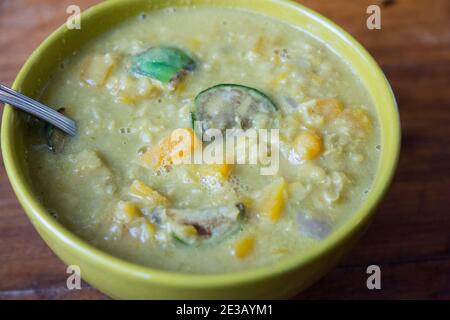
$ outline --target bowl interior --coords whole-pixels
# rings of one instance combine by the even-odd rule
[[[21,70],[14,84],[13,88],[37,99],[46,82],[51,81],[51,74],[65,58],[73,54],[85,43],[119,23],[142,12],[172,6],[210,5],[243,8],[261,13],[289,23],[303,30],[324,42],[345,61],[349,64],[362,81],[372,99],[378,115],[380,126],[382,147],[378,166],[373,186],[366,200],[347,222],[321,243],[307,252],[283,260],[275,266],[221,275],[200,276],[167,272],[138,266],[113,257],[87,244],[53,219],[41,204],[33,192],[25,162],[24,134],[25,130],[25,116],[8,106],[5,110],[2,122],[2,151],[7,172],[13,187],[20,201],[33,223],[41,228],[51,229],[60,240],[70,244],[74,249],[88,255],[104,264],[117,269],[131,271],[147,276],[159,276],[162,280],[170,282],[182,281],[186,284],[201,285],[227,283],[261,277],[291,269],[334,248],[371,217],[374,208],[383,195],[392,177],[398,157],[400,140],[398,114],[394,97],[388,83],[381,70],[364,48],[343,30],[327,19],[310,10],[290,1],[276,0],[216,0],[212,5],[210,0],[170,0],[152,1],[130,0],[110,0],[94,7],[83,13],[81,21],[81,30],[68,30],[63,26],[50,36],[33,54]]]

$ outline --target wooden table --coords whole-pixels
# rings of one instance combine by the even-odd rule
[[[450,299],[450,0],[399,0],[395,1],[365,0],[352,1],[344,0],[306,0],[301,2],[329,17],[350,32],[369,50],[381,65],[392,85],[398,101],[402,119],[403,147],[398,169],[392,187],[378,210],[377,217],[368,232],[359,244],[336,269],[311,288],[297,297],[308,299],[352,299],[407,298]],[[66,287],[65,266],[46,246],[31,226],[12,191],[3,166],[0,166],[0,299],[18,298],[37,299],[76,299],[106,298],[103,294],[84,283],[82,290],[69,291]],[[84,10],[99,0],[0,0],[0,83],[10,85],[22,64],[40,42],[67,18],[66,9],[68,5],[77,4]],[[371,4],[382,5],[382,30],[368,30],[366,26],[366,9]],[[370,291],[366,288],[366,268],[373,264],[380,265],[382,273],[382,290]]]

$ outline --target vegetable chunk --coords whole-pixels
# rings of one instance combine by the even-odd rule
[[[209,243],[215,243],[240,230],[245,216],[245,208],[243,204],[231,205],[208,208],[200,209],[168,209],[161,207],[156,208],[152,216],[153,220],[172,234],[175,239],[185,244],[193,245],[197,245]]]
[[[141,216],[141,212],[140,210],[134,203],[126,201],[120,201],[118,204],[118,211],[115,217],[120,221],[124,221],[122,222],[128,223],[135,219],[140,217]]]
[[[149,77],[165,83],[174,82],[184,77],[189,71],[193,71],[196,67],[195,61],[186,53],[178,48],[170,47],[153,47],[135,57],[132,67],[132,71],[137,74]]]
[[[201,148],[201,143],[196,136],[192,128],[187,128],[185,129],[178,129],[172,132],[170,136],[163,139],[156,145],[145,152],[141,157],[141,164],[154,170],[157,170],[162,167],[174,164],[181,164],[185,158],[192,156],[195,151]]]
[[[165,197],[145,184],[145,183],[139,180],[135,180],[130,187],[129,191],[132,196],[149,201],[155,206],[159,205],[163,205],[165,206],[169,205],[169,200]]]
[[[285,206],[286,198],[287,184],[283,178],[279,177],[263,189],[258,192],[253,196],[253,200],[254,210],[262,216],[268,217],[271,221],[276,221],[280,219],[282,215],[283,210]]]
[[[343,103],[340,100],[336,99],[324,99],[322,100],[318,100],[317,103],[315,107],[315,111],[322,115],[325,119],[326,121],[330,121],[337,118],[343,111],[344,109]]]
[[[255,245],[255,237],[251,235],[242,238],[237,241],[236,242],[233,247],[233,255],[237,258],[241,259],[246,257],[249,256],[254,249]]]
[[[104,86],[109,77],[113,70],[117,65],[119,59],[118,56],[111,54],[99,54],[95,53],[88,57],[84,63],[81,72],[81,80],[91,86],[100,87]]]
[[[321,153],[323,149],[323,145],[322,138],[315,132],[311,131],[307,131],[299,134],[296,138],[294,142],[294,150],[302,160],[312,160],[318,157]]]
[[[118,102],[127,105],[136,105],[142,101],[150,99],[154,99],[160,96],[162,91],[161,86],[152,82],[152,80],[147,78],[141,77],[139,78],[129,75],[117,79],[115,83],[111,87],[111,92]]]
[[[264,94],[256,89],[240,85],[232,84],[220,84],[202,92],[195,98],[195,109],[192,114],[195,121],[202,121],[203,130],[214,129],[222,130],[224,133],[226,129],[241,129],[246,130],[252,128],[264,128],[270,122],[273,115],[277,110],[275,104]]]

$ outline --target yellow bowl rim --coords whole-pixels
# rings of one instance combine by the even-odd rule
[[[77,236],[54,219],[43,206],[24,181],[20,179],[12,150],[13,141],[12,137],[11,118],[14,111],[10,106],[6,105],[3,113],[1,133],[1,141],[3,157],[8,177],[21,204],[28,213],[28,215],[56,237],[74,250],[83,255],[92,263],[125,276],[139,278],[144,281],[183,288],[208,288],[220,286],[226,287],[242,283],[252,282],[276,276],[293,270],[304,264],[317,258],[338,246],[374,214],[374,210],[389,186],[394,174],[400,151],[400,121],[396,101],[389,83],[378,65],[368,52],[353,37],[332,21],[311,9],[291,0],[268,0],[274,2],[288,4],[304,14],[320,22],[350,44],[367,62],[372,76],[383,82],[385,93],[391,103],[387,108],[395,119],[391,123],[392,131],[396,134],[390,138],[396,150],[387,158],[386,166],[390,169],[380,173],[384,177],[371,190],[362,206],[353,214],[351,218],[320,243],[307,251],[281,260],[273,265],[266,265],[246,270],[227,273],[208,274],[204,275],[200,274],[182,273],[150,268],[120,259],[93,246]],[[20,71],[13,85],[15,89],[20,88],[31,66],[46,50],[49,44],[60,38],[66,27],[61,26],[42,42],[40,46],[33,52]],[[110,0],[96,5],[82,13],[83,20],[124,0]]]

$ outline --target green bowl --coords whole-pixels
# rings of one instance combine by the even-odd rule
[[[37,97],[54,69],[67,57],[89,40],[124,20],[141,12],[172,6],[183,6],[212,5],[216,7],[237,7],[259,12],[299,27],[325,42],[344,59],[348,62],[360,78],[372,98],[378,114],[381,130],[381,154],[373,186],[367,198],[349,220],[322,242],[307,252],[294,255],[279,261],[276,265],[265,266],[239,272],[205,275],[170,272],[148,268],[122,260],[98,249],[81,239],[55,220],[44,207],[33,190],[26,166],[24,142],[26,125],[22,114],[8,106],[4,110],[1,132],[2,151],[7,172],[15,193],[37,231],[49,246],[67,265],[80,265],[82,278],[101,291],[114,298],[151,299],[210,299],[283,298],[290,297],[311,285],[334,267],[345,253],[351,248],[366,229],[373,216],[374,210],[388,187],[394,172],[400,150],[400,132],[399,117],[394,96],[384,75],[374,60],[360,44],[338,26],[315,12],[291,1],[277,0],[156,0],[152,1],[136,0],[110,0],[93,7],[82,14],[82,32],[61,27],[43,42],[27,61],[14,82],[13,88],[33,97]]]

